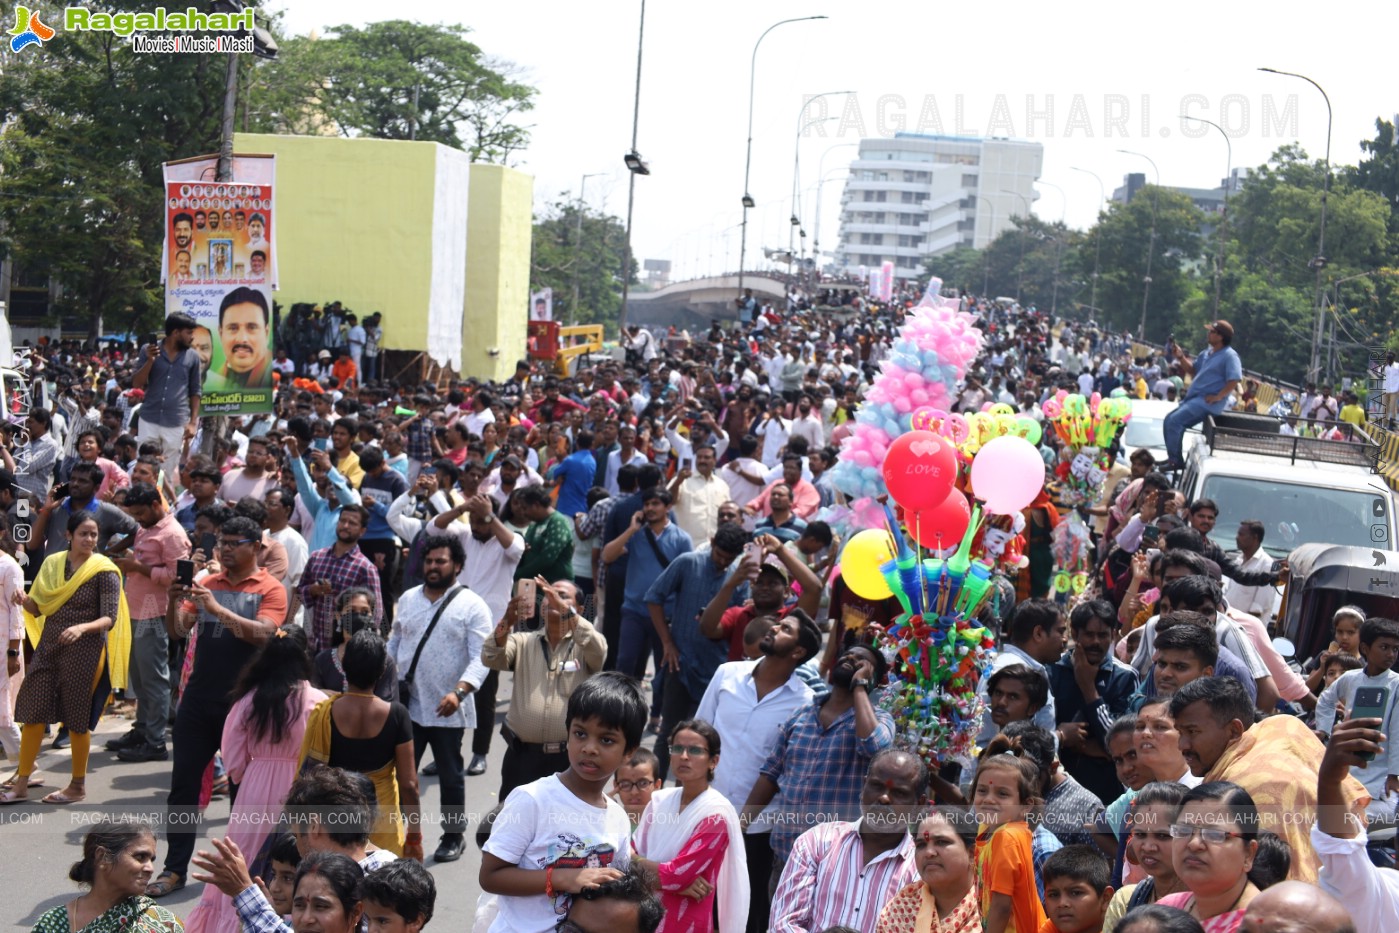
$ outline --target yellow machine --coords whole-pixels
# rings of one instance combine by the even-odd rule
[[[559,376],[566,376],[570,374],[572,362],[585,354],[598,353],[603,350],[604,327],[600,324],[561,326],[558,331],[560,345],[554,360],[554,367]]]

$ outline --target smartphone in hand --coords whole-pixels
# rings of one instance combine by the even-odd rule
[[[1389,688],[1384,686],[1357,687],[1349,718],[1376,718],[1382,720],[1386,717],[1390,696]],[[1375,754],[1367,752],[1357,752],[1356,757],[1366,761],[1372,761]]]
[[[189,586],[193,585],[194,579],[195,565],[192,560],[180,559],[176,563],[175,581],[177,585],[184,586]]]

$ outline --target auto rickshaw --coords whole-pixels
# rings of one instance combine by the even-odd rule
[[[1278,613],[1277,634],[1293,642],[1298,661],[1313,657],[1328,646],[1331,640],[1331,621],[1336,610],[1347,605],[1357,605],[1368,615],[1399,619],[1399,552],[1309,542],[1293,550],[1288,557],[1290,572]]]

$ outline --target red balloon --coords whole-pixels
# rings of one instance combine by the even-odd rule
[[[917,512],[939,505],[946,498],[956,479],[957,462],[954,448],[948,441],[929,431],[911,431],[897,437],[888,447],[882,471],[888,491],[894,500],[908,510]]]
[[[959,545],[971,522],[971,507],[967,498],[960,490],[952,489],[943,501],[931,509],[925,509],[905,517],[905,526],[922,547],[931,550],[953,550]]]

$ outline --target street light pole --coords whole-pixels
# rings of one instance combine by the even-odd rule
[[[629,181],[628,202],[623,266],[622,295],[618,318],[618,327],[619,335],[625,329],[632,258],[631,244],[635,183],[638,171],[629,169]],[[644,42],[645,0],[641,0],[638,40],[637,66],[635,84],[632,142],[630,153],[634,155],[637,151],[643,46]]]
[[[819,247],[819,239],[821,220],[821,206],[823,190],[826,177],[824,166],[826,156],[832,151],[839,148],[858,147],[859,143],[841,143],[829,147],[823,152],[818,164],[818,175],[820,179],[817,189],[816,215],[814,227],[813,256],[817,264],[818,275],[819,273],[820,254]]]
[[[795,247],[794,236],[797,229],[801,224],[800,214],[799,175],[799,142],[805,130],[817,124],[839,119],[833,116],[814,118],[804,124],[799,123],[794,148],[794,161],[791,203],[791,208],[789,240],[789,256],[795,257]],[[849,92],[834,92],[838,93],[851,93]]]
[[[1311,355],[1308,373],[1309,380],[1316,380],[1320,370],[1319,350],[1322,338],[1324,303],[1324,269],[1327,262],[1324,252],[1324,243],[1330,171],[1330,156],[1333,116],[1331,103],[1324,89],[1314,80],[1304,75],[1261,66],[1260,71],[1299,78],[1308,82],[1322,94],[1328,113],[1328,121],[1324,177],[1320,213],[1317,254],[1311,263],[1316,275],[1315,298],[1316,310]]]
[[[606,173],[591,173],[583,175],[580,181],[580,188],[576,206],[576,229],[573,260],[574,268],[571,302],[569,308],[569,324],[576,324],[578,320],[577,311],[580,293],[581,255],[583,224],[583,211],[585,207],[584,193],[587,179],[594,177],[599,177]]]
[[[749,209],[754,203],[749,190],[751,163],[756,57],[761,42],[771,31],[784,24],[809,20],[828,19],[823,15],[809,16],[782,20],[770,26],[760,35],[753,48],[750,63],[750,88],[747,130],[742,220],[741,225],[738,294],[743,294],[746,251],[746,237]]]
[[[1224,185],[1223,206],[1219,228],[1216,232],[1216,264],[1214,280],[1214,317],[1218,319],[1220,312],[1222,275],[1224,263],[1224,251],[1228,225],[1228,206],[1230,190],[1232,183],[1232,144],[1229,136],[1220,125],[1207,119],[1182,114],[1181,119],[1194,121],[1206,124],[1218,130],[1226,141],[1227,158]]]
[[[1052,293],[1051,316],[1057,316],[1057,293],[1059,281],[1062,246],[1062,234],[1066,228],[1067,199],[1065,191],[1060,186],[1040,179],[1036,183],[1051,187],[1060,193],[1062,206],[1061,211],[1060,230],[1055,238],[1056,249],[1055,256],[1055,266],[1052,287]]]
[[[1021,230],[1019,235],[1020,243],[1019,260],[1017,266],[1017,282],[1016,299],[1017,305],[1021,300],[1023,281],[1023,268],[1025,237],[1025,231]],[[1001,189],[1001,193],[1013,195],[1020,198],[1025,208],[1025,217],[1029,218],[1031,210],[1028,197],[1010,189]]]
[[[991,224],[983,255],[983,288],[981,297],[986,298],[989,294],[989,265],[990,259],[989,250],[995,238],[996,216],[996,207],[993,199],[985,198],[985,202],[991,210]]]
[[[1136,156],[1146,159],[1152,166],[1155,178],[1151,205],[1152,215],[1152,220],[1149,238],[1144,284],[1142,309],[1138,335],[1138,340],[1144,340],[1144,335],[1151,278],[1151,274],[1157,219],[1157,197],[1160,187],[1159,169],[1151,158],[1143,153],[1119,148],[1118,152]]]
[[[1101,179],[1096,173],[1082,168],[1070,167],[1075,171],[1090,175],[1096,180],[1100,189],[1100,207],[1099,216],[1095,225],[1095,262],[1091,282],[1090,306],[1096,310],[1096,292],[1099,276],[1101,245],[1101,215],[1106,201],[1105,188]]]

